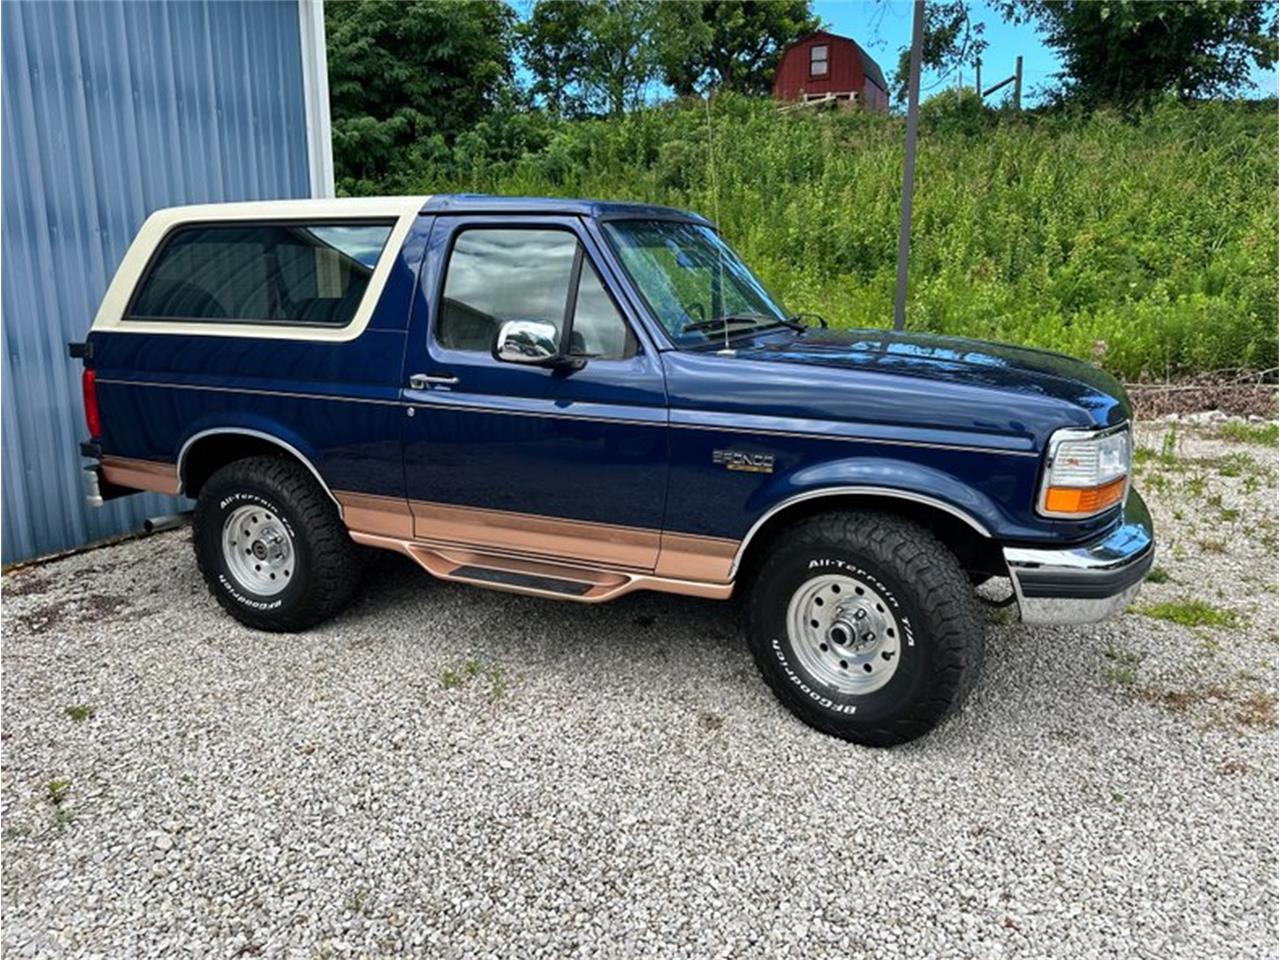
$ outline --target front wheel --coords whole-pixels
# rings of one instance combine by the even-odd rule
[[[865,745],[887,746],[911,740],[929,731],[963,700],[979,671],[984,633],[971,584],[952,553],[923,527],[888,514],[840,512],[810,517],[779,536],[759,571],[748,604],[749,643],[764,680],[783,703],[804,722],[828,734]]]
[[[235,618],[255,629],[289,632],[307,629],[337,612],[349,600],[358,584],[361,558],[332,501],[304,467],[284,457],[266,456],[238,460],[218,470],[202,487],[194,514],[194,546],[199,568],[216,599]]]

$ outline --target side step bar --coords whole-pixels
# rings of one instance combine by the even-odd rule
[[[602,602],[636,590],[645,589],[716,599],[726,599],[732,594],[733,583],[711,583],[662,577],[646,572],[614,569],[520,556],[510,556],[488,550],[426,541],[409,541],[352,531],[351,536],[357,542],[365,545],[396,550],[406,554],[436,578],[523,594],[584,602]]]

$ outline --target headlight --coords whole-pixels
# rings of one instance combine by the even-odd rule
[[[1049,440],[1047,463],[1039,500],[1039,511],[1043,516],[1081,519],[1097,514],[1122,501],[1126,495],[1131,458],[1131,436],[1127,425],[1121,428],[1098,432],[1071,428],[1056,431]]]

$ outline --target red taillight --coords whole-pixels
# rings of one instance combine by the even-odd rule
[[[101,438],[101,420],[96,390],[95,370],[91,369],[84,369],[82,376],[82,383],[84,410],[87,427],[91,438],[95,440]]]

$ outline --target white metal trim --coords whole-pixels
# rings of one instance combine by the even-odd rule
[[[415,219],[429,196],[354,198],[272,201],[197,205],[160,209],[147,218],[128,250],[103,299],[91,328],[93,332],[196,335],[307,341],[346,342],[359,337],[366,328]],[[392,217],[396,220],[351,323],[341,328],[188,321],[128,321],[123,317],[134,291],[156,247],[172,228],[189,223],[221,221],[352,219]]]
[[[332,198],[335,194],[334,167],[333,161],[331,124],[323,0],[298,0],[298,5],[309,175],[311,195],[317,198]]]
[[[184,470],[185,458],[190,448],[200,439],[214,435],[245,435],[268,441],[280,447],[294,456],[311,472],[326,494],[338,508],[339,517],[343,517],[343,508],[313,463],[293,445],[272,434],[248,428],[212,428],[195,433],[185,441],[179,452],[176,468],[180,486],[179,493],[185,495],[185,481]]]
[[[731,566],[729,575],[731,579],[735,577],[742,559],[755,535],[772,517],[787,508],[801,502],[814,499],[853,495],[866,496],[883,496],[920,503],[937,508],[960,519],[985,538],[991,539],[991,533],[983,524],[967,513],[943,501],[927,496],[897,489],[873,486],[844,486],[818,489],[795,495],[777,504],[757,519],[739,545]]]

